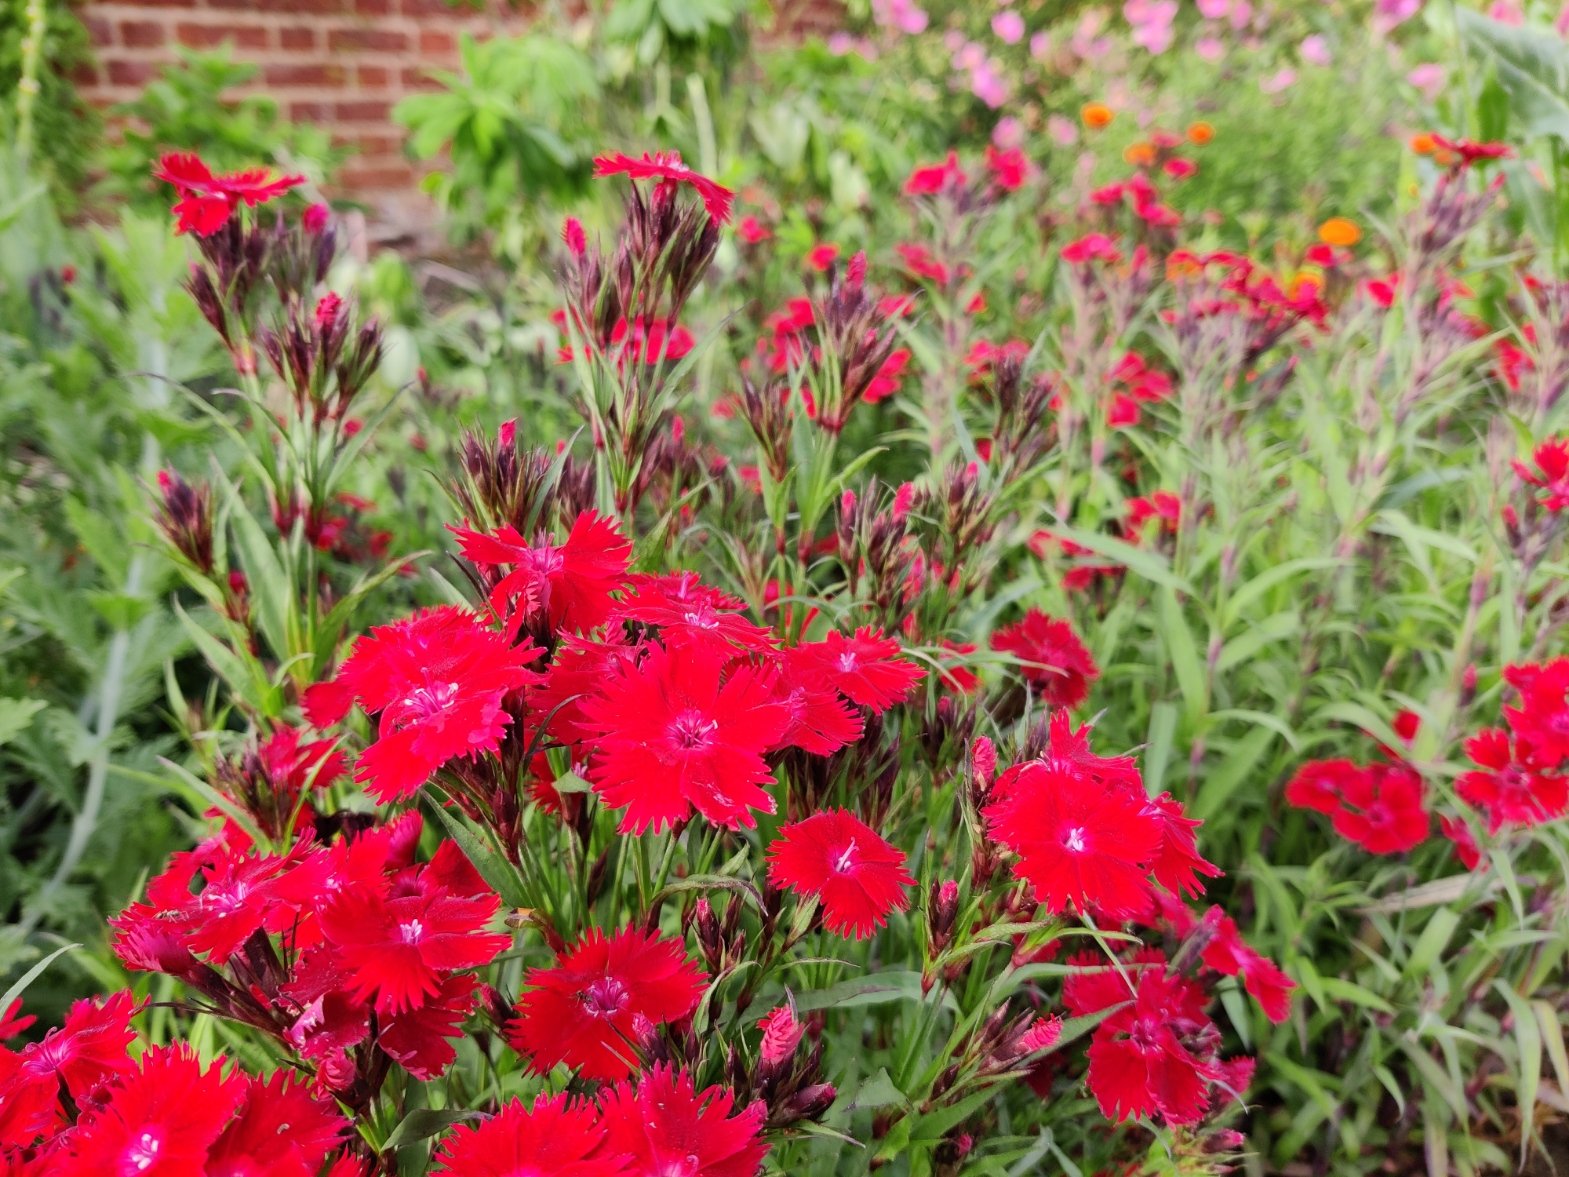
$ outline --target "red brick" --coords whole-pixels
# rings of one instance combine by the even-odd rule
[[[268,12],[294,14],[346,14],[352,11],[353,0],[205,0],[206,7],[217,9],[238,9],[253,13]]]
[[[293,63],[289,64],[268,64],[263,67],[262,78],[266,86],[314,86],[340,88],[347,85],[347,72],[345,67],[337,64],[311,63]]]
[[[115,44],[114,28],[110,21],[101,17],[89,14],[83,17],[83,24],[93,45],[101,47]]]
[[[355,166],[352,162],[339,170],[338,187],[349,191],[383,190],[388,189],[407,190],[412,186],[417,174],[411,165],[378,164],[371,166]]]
[[[328,35],[328,48],[332,53],[351,52],[403,53],[409,48],[409,40],[406,34],[397,30],[369,28],[345,28],[331,30]]]
[[[363,64],[357,64],[355,68],[356,82],[361,89],[369,90],[382,89],[389,87],[392,83],[392,72],[388,67]]]
[[[333,120],[333,104],[324,100],[304,100],[288,102],[288,115],[291,120],[327,124]]]
[[[367,131],[338,130],[331,136],[334,147],[354,146],[363,157],[397,158],[404,141],[401,135],[389,133],[379,134]]]
[[[137,20],[139,21],[121,21],[119,31],[119,41],[122,46],[129,48],[155,48],[164,45],[167,39],[168,28],[161,22]]]
[[[391,0],[355,0],[354,7],[356,12],[362,15],[389,15],[392,10]]]
[[[400,80],[404,89],[429,91],[440,88],[440,83],[428,76],[425,67],[405,67],[400,70]]]
[[[268,29],[264,26],[239,26],[224,24],[199,24],[182,22],[177,26],[176,34],[180,44],[195,48],[211,48],[228,43],[241,50],[266,49],[269,45]]]
[[[110,84],[141,87],[152,81],[157,75],[159,66],[153,62],[141,59],[130,60],[112,59],[104,62]]]
[[[278,28],[281,49],[292,51],[310,51],[315,49],[317,44],[316,30],[307,26],[302,25]]]
[[[335,103],[331,118],[339,122],[350,123],[387,123],[390,117],[393,103],[385,100],[355,100]]]
[[[94,65],[86,63],[77,63],[67,73],[67,79],[74,86],[80,89],[88,89],[98,86],[102,80]]]
[[[456,54],[457,40],[452,33],[442,29],[421,28],[419,35],[419,51],[422,55],[450,57]]]

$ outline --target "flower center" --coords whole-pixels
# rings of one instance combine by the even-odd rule
[[[142,1132],[126,1151],[126,1159],[129,1163],[129,1172],[142,1172],[148,1170],[157,1160],[161,1145],[160,1139],[150,1132]]]
[[[422,719],[429,719],[441,713],[456,697],[459,691],[459,686],[455,681],[413,688],[402,700],[402,706]]]
[[[1062,843],[1065,849],[1072,853],[1083,853],[1086,848],[1086,830],[1082,827],[1075,826],[1067,829],[1062,839]]]
[[[695,711],[687,711],[677,716],[669,727],[670,737],[679,747],[688,750],[696,750],[706,748],[711,744],[713,735],[718,727],[718,722],[710,719]]]
[[[835,872],[841,874],[850,872],[854,865],[854,853],[856,849],[856,841],[852,838],[847,846],[833,861],[832,865]]]
[[[706,609],[698,610],[687,610],[683,615],[683,622],[692,627],[707,630],[716,630],[719,624],[718,620],[711,610]]]
[[[424,936],[425,930],[421,921],[414,919],[400,924],[398,928],[399,941],[404,944],[413,945],[420,943]]]
[[[839,671],[847,673],[856,669],[857,663],[856,654],[852,651],[846,651],[839,655],[837,661],[837,666]]]
[[[596,1017],[608,1018],[624,1010],[628,1006],[629,996],[627,988],[620,980],[610,977],[602,977],[590,983],[582,993],[581,1000],[587,1012]]]

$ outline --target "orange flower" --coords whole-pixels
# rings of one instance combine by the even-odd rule
[[[1213,139],[1215,131],[1212,125],[1205,121],[1196,121],[1187,128],[1187,137],[1194,144],[1201,145],[1209,143]]]
[[[1358,225],[1353,221],[1344,217],[1331,217],[1320,225],[1318,231],[1319,240],[1325,244],[1337,247],[1348,247],[1356,244],[1361,238],[1362,234]]]
[[[1131,144],[1124,150],[1123,157],[1126,162],[1132,165],[1142,167],[1154,165],[1156,155],[1156,150],[1152,143],[1142,141]]]
[[[1084,125],[1091,129],[1102,129],[1113,121],[1115,114],[1111,108],[1102,103],[1095,103],[1091,102],[1084,105],[1081,109],[1081,119]]]
[[[1414,153],[1421,155],[1425,155],[1433,153],[1437,146],[1434,136],[1429,133],[1419,133],[1412,136],[1409,142],[1409,146]]]

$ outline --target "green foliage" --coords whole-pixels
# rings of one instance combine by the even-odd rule
[[[206,52],[181,48],[179,62],[169,66],[133,100],[114,109],[111,115],[124,123],[122,137],[103,151],[104,195],[110,199],[127,201],[142,212],[168,207],[167,192],[158,190],[150,178],[151,162],[164,151],[196,151],[215,169],[227,170],[269,163],[284,171],[302,172],[316,183],[327,183],[343,155],[324,130],[285,118],[276,101],[261,94],[234,95],[232,91],[252,81],[260,73],[257,66],[235,61],[228,44]]]
[[[44,22],[37,69],[31,71],[39,87],[31,109],[33,172],[48,182],[54,199],[66,212],[76,209],[92,164],[100,129],[99,115],[79,97],[69,75],[90,61],[88,38],[72,4],[60,2],[30,4],[20,0],[0,4],[0,139],[12,143],[17,132],[18,87],[24,75],[23,48],[32,32],[33,11],[41,12]]]

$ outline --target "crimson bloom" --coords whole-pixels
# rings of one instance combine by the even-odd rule
[[[1508,732],[1498,729],[1485,729],[1465,741],[1466,752],[1477,768],[1462,775],[1456,785],[1458,797],[1486,813],[1490,833],[1496,833],[1505,826],[1529,827],[1562,817],[1569,808],[1569,778],[1536,768],[1518,754],[1517,741],[1512,741]]]
[[[820,642],[804,643],[786,652],[784,656],[788,672],[796,682],[813,679],[840,692],[853,702],[879,714],[906,699],[924,676],[924,670],[901,656],[903,651],[899,641],[884,636],[881,630],[863,626],[850,637],[832,631]]]
[[[716,1085],[698,1092],[690,1074],[661,1064],[639,1076],[635,1087],[623,1081],[605,1093],[602,1102],[608,1151],[630,1155],[630,1177],[756,1177],[769,1148],[759,1139],[766,1113],[765,1104],[757,1101],[732,1116],[735,1094]]]
[[[1272,1022],[1281,1023],[1289,1015],[1290,993],[1296,986],[1276,964],[1256,951],[1244,941],[1235,922],[1218,907],[1211,907],[1205,914],[1202,923],[1209,936],[1202,951],[1202,959],[1205,965],[1227,976],[1240,976],[1247,992],[1255,999]]]
[[[1130,789],[1095,784],[1082,773],[1061,765],[1031,761],[998,787],[999,798],[982,811],[993,837],[1020,856],[1014,871],[1033,885],[1037,901],[1056,914],[1072,906],[1082,911],[1097,911],[1113,919],[1125,919],[1146,911],[1150,902],[1149,871],[1160,853],[1166,825],[1144,798]]]
[[[1099,668],[1068,622],[1053,618],[1038,609],[1030,609],[1021,621],[998,630],[991,639],[992,648],[1019,658],[1024,679],[1049,707],[1071,708],[1081,705],[1087,697],[1090,684],[1099,677]]]
[[[707,980],[703,972],[687,958],[682,942],[630,927],[612,936],[593,928],[551,968],[531,970],[527,978],[529,989],[519,1000],[516,1017],[507,1025],[508,1039],[516,1049],[529,1055],[531,1068],[542,1075],[561,1062],[577,1069],[584,1078],[606,1081],[624,1078],[636,1068],[640,1044],[655,1025],[688,1017],[696,1008]]]
[[[945,160],[940,163],[917,166],[911,173],[904,186],[904,194],[913,196],[938,194],[948,187],[962,187],[968,180],[955,151],[950,151]]]
[[[245,1097],[245,1080],[240,1075],[223,1076],[221,1060],[204,1067],[188,1046],[153,1047],[143,1055],[135,1072],[114,1089],[103,1106],[81,1120],[70,1141],[68,1157],[54,1160],[49,1171],[67,1177],[100,1177],[105,1174],[135,1173],[159,1177],[203,1177],[208,1171],[208,1153]]]
[[[1512,665],[1505,668],[1504,679],[1520,693],[1519,705],[1504,707],[1504,716],[1518,744],[1516,758],[1536,768],[1546,770],[1556,768],[1569,758],[1569,658],[1560,657],[1545,664]]]
[[[205,1173],[236,1177],[315,1177],[330,1151],[338,1146],[349,1123],[332,1104],[313,1095],[307,1084],[286,1070],[278,1070],[268,1080],[240,1073],[245,1089],[237,1114],[211,1148]]]
[[[884,925],[890,912],[907,910],[910,901],[907,889],[915,882],[905,866],[905,855],[849,811],[833,808],[781,828],[779,837],[769,846],[769,880],[773,885],[821,900],[824,926],[834,932],[863,939]]]
[[[615,618],[659,627],[661,643],[671,651],[702,646],[717,654],[731,655],[736,648],[757,652],[773,649],[771,632],[744,617],[745,603],[701,581],[693,572],[679,572],[660,576],[636,575],[630,579],[630,591],[614,610]]]
[[[389,895],[367,886],[337,893],[320,911],[321,934],[336,948],[336,960],[349,974],[348,991],[355,1000],[375,1000],[380,1011],[394,1013],[407,1010],[442,992],[442,972],[483,967],[512,942],[509,935],[484,931],[500,907],[496,895],[456,895],[425,878],[417,891]]]
[[[535,1174],[556,1177],[622,1177],[627,1172],[623,1157],[606,1153],[600,1148],[606,1134],[594,1105],[562,1094],[551,1096],[540,1094],[530,1108],[516,1098],[478,1125],[460,1125],[441,1142],[434,1159],[439,1167],[434,1171],[460,1177],[530,1177]]]
[[[1402,763],[1359,766],[1345,759],[1311,762],[1302,766],[1285,788],[1285,800],[1291,805],[1328,814],[1337,833],[1374,854],[1400,853],[1411,849],[1427,838],[1430,822],[1424,803],[1424,784],[1418,772]]]
[[[711,822],[732,829],[755,826],[754,811],[773,813],[776,804],[764,787],[774,781],[762,754],[778,744],[790,718],[775,698],[772,672],[741,664],[724,673],[725,658],[707,645],[673,653],[654,643],[641,663],[615,665],[597,697],[583,702],[584,725],[599,733],[597,754],[591,762],[594,787],[609,807],[626,810],[620,826],[622,833],[660,830],[688,818],[694,808]]]
[[[1548,511],[1556,513],[1569,507],[1569,439],[1555,437],[1535,447],[1530,465],[1517,459],[1512,465],[1522,481],[1543,491],[1542,504]]]
[[[1119,1001],[1123,1003],[1096,1027],[1089,1050],[1088,1084],[1104,1115],[1116,1121],[1157,1114],[1171,1124],[1196,1123],[1210,1106],[1209,1085],[1222,1075],[1211,1054],[1194,1044],[1216,1038],[1212,1022],[1203,1014],[1204,996],[1190,980],[1169,974],[1164,966],[1139,968],[1131,995],[1121,977],[1112,972],[1095,988],[1064,989],[1065,1002],[1076,1016],[1095,1013]]]
[[[200,236],[210,236],[222,229],[240,203],[252,208],[264,203],[305,182],[301,175],[275,176],[268,168],[255,168],[217,176],[195,153],[168,153],[161,157],[153,172],[154,178],[173,185],[179,198],[172,209],[177,219],[177,233],[193,232]]]
[[[721,225],[730,221],[734,193],[687,166],[678,151],[643,153],[637,160],[620,153],[595,158],[594,175],[601,177],[623,174],[634,180],[645,179],[658,180],[657,191],[668,196],[682,183],[690,185],[697,193],[710,217]]]
[[[408,797],[448,760],[496,751],[512,718],[502,708],[507,695],[536,680],[526,667],[540,652],[529,645],[516,646],[462,609],[449,606],[426,610],[391,625],[376,628],[358,640],[334,680],[311,687],[303,700],[307,716],[318,728],[340,721],[356,700],[370,713],[379,712],[378,737],[361,755],[354,775],[379,802],[386,803]]]
[[[558,546],[546,541],[534,547],[511,525],[503,525],[490,535],[459,527],[448,527],[459,539],[463,555],[479,565],[511,565],[513,570],[501,578],[490,592],[490,604],[499,611],[529,621],[537,617],[545,619],[552,630],[569,629],[585,633],[603,623],[612,609],[612,595],[623,585],[632,549],[613,521],[587,510],[578,516],[566,540]]]

